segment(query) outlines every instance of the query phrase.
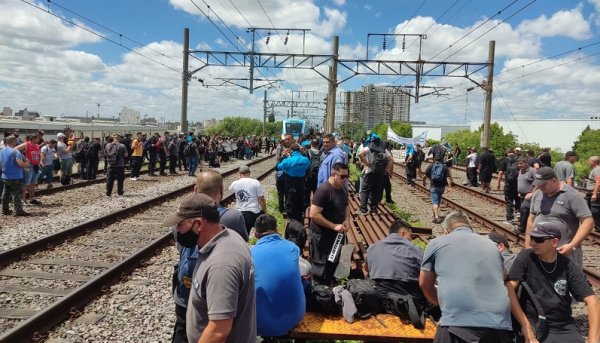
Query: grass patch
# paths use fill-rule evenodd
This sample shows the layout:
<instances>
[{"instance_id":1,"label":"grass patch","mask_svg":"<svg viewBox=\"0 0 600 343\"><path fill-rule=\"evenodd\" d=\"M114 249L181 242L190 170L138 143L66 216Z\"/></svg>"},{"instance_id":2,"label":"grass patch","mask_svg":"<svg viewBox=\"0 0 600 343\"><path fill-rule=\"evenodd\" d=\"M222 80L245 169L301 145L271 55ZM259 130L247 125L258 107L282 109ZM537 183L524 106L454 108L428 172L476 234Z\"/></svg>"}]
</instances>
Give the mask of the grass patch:
<instances>
[{"instance_id":1,"label":"grass patch","mask_svg":"<svg viewBox=\"0 0 600 343\"><path fill-rule=\"evenodd\" d=\"M361 171L360 171L355 163L351 163L348 165L349 167L350 181L354 184L355 182L359 180Z\"/></svg>"},{"instance_id":2,"label":"grass patch","mask_svg":"<svg viewBox=\"0 0 600 343\"><path fill-rule=\"evenodd\" d=\"M267 201L267 209L268 213L272 215L276 218L277 222L277 226L279 234L283 236L285 229L285 219L283 218L283 214L279 211L278 198L278 194L277 190L271 190L269 199Z\"/></svg>"}]
</instances>

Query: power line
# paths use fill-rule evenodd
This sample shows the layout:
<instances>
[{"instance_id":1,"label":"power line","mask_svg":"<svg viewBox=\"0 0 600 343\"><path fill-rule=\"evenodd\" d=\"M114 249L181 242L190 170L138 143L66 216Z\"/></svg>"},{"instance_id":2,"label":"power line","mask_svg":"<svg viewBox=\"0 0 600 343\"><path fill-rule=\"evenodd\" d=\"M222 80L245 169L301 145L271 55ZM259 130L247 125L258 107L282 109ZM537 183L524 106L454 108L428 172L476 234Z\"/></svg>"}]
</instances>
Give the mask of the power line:
<instances>
[{"instance_id":1,"label":"power line","mask_svg":"<svg viewBox=\"0 0 600 343\"><path fill-rule=\"evenodd\" d=\"M21 2L25 3L59 19L72 25L80 28L107 41L119 46L127 50L148 60L160 65L177 73L181 75L181 71L175 69L163 63L158 61L135 50L123 44L105 36L96 32L92 31L92 30L74 22L74 21L61 17L35 4L29 2L25 0L21 0Z\"/></svg>"},{"instance_id":2,"label":"power line","mask_svg":"<svg viewBox=\"0 0 600 343\"><path fill-rule=\"evenodd\" d=\"M50 5L50 3L72 14L106 30L114 34L119 36L119 38L123 38L140 46L144 48L154 52L162 56L170 59L180 64L184 63L180 60L178 60L159 51L149 47L145 44L139 42L121 33L117 32L110 28L94 20L80 14L57 3L50 0L46 0L48 3L48 8Z\"/></svg>"},{"instance_id":3,"label":"power line","mask_svg":"<svg viewBox=\"0 0 600 343\"><path fill-rule=\"evenodd\" d=\"M500 97L504 103L504 104L510 113L511 116L515 122L519 130L522 134L525 139L525 141L529 141L524 130L522 128L517 120L515 119L514 114L510 108L506 100L503 96L501 92L499 87L495 86L495 90ZM503 112L499 102L498 101L498 106L506 122L506 119ZM496 96L493 92L493 96L496 97Z\"/></svg>"}]
</instances>

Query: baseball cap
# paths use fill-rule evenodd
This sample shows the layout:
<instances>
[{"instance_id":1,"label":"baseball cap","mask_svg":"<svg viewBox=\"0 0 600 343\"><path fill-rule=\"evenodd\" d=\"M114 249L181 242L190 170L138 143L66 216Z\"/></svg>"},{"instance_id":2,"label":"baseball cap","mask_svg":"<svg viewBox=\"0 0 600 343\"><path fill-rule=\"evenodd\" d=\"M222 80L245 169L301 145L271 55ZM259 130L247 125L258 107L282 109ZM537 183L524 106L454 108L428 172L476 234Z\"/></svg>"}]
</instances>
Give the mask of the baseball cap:
<instances>
[{"instance_id":1,"label":"baseball cap","mask_svg":"<svg viewBox=\"0 0 600 343\"><path fill-rule=\"evenodd\" d=\"M64 135L66 134L60 133L57 134L57 138L59 138L59 139L67 136Z\"/></svg>"},{"instance_id":2,"label":"baseball cap","mask_svg":"<svg viewBox=\"0 0 600 343\"><path fill-rule=\"evenodd\" d=\"M497 244L503 243L506 248L509 248L509 243L507 237L499 232L493 231L494 232L490 232L488 236L489 239Z\"/></svg>"},{"instance_id":3,"label":"baseball cap","mask_svg":"<svg viewBox=\"0 0 600 343\"><path fill-rule=\"evenodd\" d=\"M241 165L239 168L239 173L250 173L250 169L249 166L245 165Z\"/></svg>"},{"instance_id":4,"label":"baseball cap","mask_svg":"<svg viewBox=\"0 0 600 343\"><path fill-rule=\"evenodd\" d=\"M533 182L533 186L539 186L543 184L547 181L557 177L556 173L554 171L551 167L543 166L545 167L540 167L535 173L535 178Z\"/></svg>"},{"instance_id":5,"label":"baseball cap","mask_svg":"<svg viewBox=\"0 0 600 343\"><path fill-rule=\"evenodd\" d=\"M176 212L167 217L163 222L162 225L168 227L178 225L183 219L202 217L210 219L219 218L218 206L217 202L207 195L202 193L193 193L184 198L178 207Z\"/></svg>"},{"instance_id":6,"label":"baseball cap","mask_svg":"<svg viewBox=\"0 0 600 343\"><path fill-rule=\"evenodd\" d=\"M517 151L521 151L522 149L519 147L517 147L513 150Z\"/></svg>"},{"instance_id":7,"label":"baseball cap","mask_svg":"<svg viewBox=\"0 0 600 343\"><path fill-rule=\"evenodd\" d=\"M547 222L539 222L534 225L534 228L530 234L530 236L535 237L550 237L561 238L561 231L559 227L555 223Z\"/></svg>"}]
</instances>

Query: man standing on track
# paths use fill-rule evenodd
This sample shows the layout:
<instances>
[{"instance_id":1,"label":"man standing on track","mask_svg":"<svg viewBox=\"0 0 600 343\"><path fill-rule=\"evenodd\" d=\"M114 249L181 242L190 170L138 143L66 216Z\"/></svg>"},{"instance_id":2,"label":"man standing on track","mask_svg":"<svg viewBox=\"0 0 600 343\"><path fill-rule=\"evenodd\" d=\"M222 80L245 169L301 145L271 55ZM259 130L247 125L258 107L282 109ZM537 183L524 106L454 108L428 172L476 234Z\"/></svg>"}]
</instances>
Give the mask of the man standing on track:
<instances>
[{"instance_id":1,"label":"man standing on track","mask_svg":"<svg viewBox=\"0 0 600 343\"><path fill-rule=\"evenodd\" d=\"M373 214L377 214L379 204L382 199L385 175L390 172L393 162L391 154L385 148L385 146L378 135L372 134L370 138L370 142L366 147L362 149L358 156L364 167L364 180L360 192L360 207L355 214L362 215L367 215L369 211Z\"/></svg>"},{"instance_id":2,"label":"man standing on track","mask_svg":"<svg viewBox=\"0 0 600 343\"><path fill-rule=\"evenodd\" d=\"M440 160L435 160L432 164L428 166L424 174L422 183L424 187L428 178L431 179L430 191L432 199L432 209L434 218L433 223L441 223L439 208L447 185L448 187L448 194L451 190L452 186L452 177L449 168Z\"/></svg>"},{"instance_id":3,"label":"man standing on track","mask_svg":"<svg viewBox=\"0 0 600 343\"><path fill-rule=\"evenodd\" d=\"M554 170L559 180L564 182L568 185L572 187L574 186L575 170L573 164L579 159L576 153L572 151L568 151L565 155L563 161L558 161L554 167Z\"/></svg>"},{"instance_id":4,"label":"man standing on track","mask_svg":"<svg viewBox=\"0 0 600 343\"><path fill-rule=\"evenodd\" d=\"M525 234L531 205L531 198L537 187L532 186L535 179L535 168L530 166L526 157L521 156L517 161L519 172L517 181L518 185L518 192L521 199L519 226L517 227L518 234Z\"/></svg>"},{"instance_id":5,"label":"man standing on track","mask_svg":"<svg viewBox=\"0 0 600 343\"><path fill-rule=\"evenodd\" d=\"M313 281L329 286L338 262L330 262L328 258L338 233L344 233L348 231L350 226L347 220L350 216L348 202L349 204L348 194L345 185L349 175L348 165L342 163L335 163L332 168L329 179L318 187L313 196L309 214L311 219L310 224L310 252L312 268Z\"/></svg>"},{"instance_id":6,"label":"man standing on track","mask_svg":"<svg viewBox=\"0 0 600 343\"><path fill-rule=\"evenodd\" d=\"M561 229L555 225L560 223L538 222L530 234L533 249L523 249L517 256L507 276L510 285L515 291L521 283L529 285L521 289L521 297L525 301L521 304L514 292L510 292L512 313L521 326L521 336L517 337L516 342L573 343L584 343L584 339L578 331L571 309L572 297L580 301L584 301L588 308L588 319L589 325L588 342L600 342L600 302L594 293L581 269L570 259L557 253L561 238Z\"/></svg>"},{"instance_id":7,"label":"man standing on track","mask_svg":"<svg viewBox=\"0 0 600 343\"><path fill-rule=\"evenodd\" d=\"M506 214L506 220L504 223L509 225L513 225L514 215L514 209L520 209L521 204L521 200L518 193L518 179L519 169L517 165L517 157L513 149L508 149L499 169L497 185L496 189L499 191L501 182L504 175L505 182L503 191L504 191Z\"/></svg>"},{"instance_id":8,"label":"man standing on track","mask_svg":"<svg viewBox=\"0 0 600 343\"><path fill-rule=\"evenodd\" d=\"M584 198L573 188L559 181L552 167L541 167L536 171L533 185L538 187L539 191L534 193L531 199L531 207L527 227L525 246L530 248L531 242L529 234L538 222L547 222L561 227L561 238L558 247L558 252L571 258L578 266L583 267L583 253L580 246L593 229L594 223L591 213Z\"/></svg>"},{"instance_id":9,"label":"man standing on track","mask_svg":"<svg viewBox=\"0 0 600 343\"><path fill-rule=\"evenodd\" d=\"M107 173L106 196L110 198L114 185L115 178L117 181L117 191L118 196L122 196L124 193L124 182L125 176L124 172L125 166L125 157L127 157L127 151L126 146L120 143L122 138L119 134L113 134L113 141L105 146L105 153L107 160Z\"/></svg>"},{"instance_id":10,"label":"man standing on track","mask_svg":"<svg viewBox=\"0 0 600 343\"><path fill-rule=\"evenodd\" d=\"M142 133L138 131L136 137L131 144L132 155L131 164L132 165L131 178L132 181L136 181L139 177L140 170L142 165L143 156Z\"/></svg>"},{"instance_id":11,"label":"man standing on track","mask_svg":"<svg viewBox=\"0 0 600 343\"><path fill-rule=\"evenodd\" d=\"M476 149L470 148L469 147L468 154L466 157L467 163L467 177L469 181L469 183L472 187L476 187L479 186L478 181L477 168L478 170L477 160L478 156L477 155Z\"/></svg>"},{"instance_id":12,"label":"man standing on track","mask_svg":"<svg viewBox=\"0 0 600 343\"><path fill-rule=\"evenodd\" d=\"M588 160L588 165L590 166L591 170L586 181L586 188L589 192L586 196L594 221L595 228L596 232L600 232L600 156L591 156Z\"/></svg>"},{"instance_id":13,"label":"man standing on track","mask_svg":"<svg viewBox=\"0 0 600 343\"><path fill-rule=\"evenodd\" d=\"M217 202L206 194L194 193L184 199L175 213L170 216L163 222L163 226L171 227L176 226L178 236L177 240L187 247L198 247L198 261L192 277L186 320L186 331L189 342L238 342L256 343L256 315L254 271L248 245L238 234L220 224Z\"/></svg>"},{"instance_id":14,"label":"man standing on track","mask_svg":"<svg viewBox=\"0 0 600 343\"><path fill-rule=\"evenodd\" d=\"M483 148L483 152L480 157L477 171L479 175L479 179L481 186L483 192L488 193L490 192L490 185L492 178L494 172L496 172L496 161L495 157L493 153L488 147Z\"/></svg>"},{"instance_id":15,"label":"man standing on track","mask_svg":"<svg viewBox=\"0 0 600 343\"><path fill-rule=\"evenodd\" d=\"M12 213L9 209L9 206L11 195L14 203L15 216L29 216L30 214L22 209L22 190L23 168L30 168L29 164L23 160L21 153L15 148L17 138L14 136L9 136L4 139L5 147L0 152L0 160L2 167L2 179L4 186L2 196L2 215L8 215Z\"/></svg>"},{"instance_id":16,"label":"man standing on track","mask_svg":"<svg viewBox=\"0 0 600 343\"><path fill-rule=\"evenodd\" d=\"M284 173L285 187L287 193L286 200L286 212L289 218L295 219L302 222L303 220L306 208L304 200L305 194L306 193L305 186L306 181L305 176L311 164L309 159L301 154L299 144L295 143L290 146L291 151L291 155L283 160L277 165L277 169Z\"/></svg>"},{"instance_id":17,"label":"man standing on track","mask_svg":"<svg viewBox=\"0 0 600 343\"><path fill-rule=\"evenodd\" d=\"M341 148L337 146L335 137L330 133L328 133L323 136L323 148L322 159L318 174L317 183L317 187L322 184L328 181L330 177L332 170L333 165L337 163L342 163L346 165L347 161L344 157L344 153Z\"/></svg>"},{"instance_id":18,"label":"man standing on track","mask_svg":"<svg viewBox=\"0 0 600 343\"><path fill-rule=\"evenodd\" d=\"M264 195L264 191L258 180L250 177L250 168L246 165L239 166L239 179L233 182L229 187L229 191L235 194L236 200L236 208L241 211L246 225L247 233L249 234L258 216L267 212L266 202Z\"/></svg>"},{"instance_id":19,"label":"man standing on track","mask_svg":"<svg viewBox=\"0 0 600 343\"><path fill-rule=\"evenodd\" d=\"M448 234L431 240L425 250L419 278L419 283L424 294L431 303L440 305L442 314L434 342L445 343L465 343L469 342L490 343L512 343L512 330L509 299L507 295L508 287L504 283L503 260L495 244L490 240L474 232L467 216L460 212L452 212L444 219L443 228Z\"/></svg>"}]
</instances>

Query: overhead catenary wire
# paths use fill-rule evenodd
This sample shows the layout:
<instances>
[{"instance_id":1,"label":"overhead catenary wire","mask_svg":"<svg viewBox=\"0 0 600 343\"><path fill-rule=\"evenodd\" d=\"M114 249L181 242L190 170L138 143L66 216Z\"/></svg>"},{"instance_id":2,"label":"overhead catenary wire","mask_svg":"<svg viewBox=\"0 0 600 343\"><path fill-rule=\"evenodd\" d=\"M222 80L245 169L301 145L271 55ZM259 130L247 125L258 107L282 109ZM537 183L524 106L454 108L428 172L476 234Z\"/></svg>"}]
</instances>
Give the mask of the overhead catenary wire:
<instances>
[{"instance_id":1,"label":"overhead catenary wire","mask_svg":"<svg viewBox=\"0 0 600 343\"><path fill-rule=\"evenodd\" d=\"M152 62L162 66L177 73L181 75L183 73L179 70L177 70L138 51L112 39L94 31L86 27L71 20L64 18L41 7L28 1L24 0L20 0L20 1L38 9L61 20L88 32L105 40L121 47L131 52Z\"/></svg>"}]
</instances>

